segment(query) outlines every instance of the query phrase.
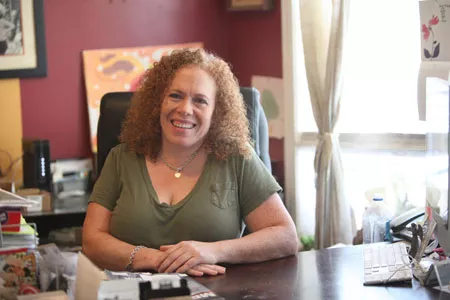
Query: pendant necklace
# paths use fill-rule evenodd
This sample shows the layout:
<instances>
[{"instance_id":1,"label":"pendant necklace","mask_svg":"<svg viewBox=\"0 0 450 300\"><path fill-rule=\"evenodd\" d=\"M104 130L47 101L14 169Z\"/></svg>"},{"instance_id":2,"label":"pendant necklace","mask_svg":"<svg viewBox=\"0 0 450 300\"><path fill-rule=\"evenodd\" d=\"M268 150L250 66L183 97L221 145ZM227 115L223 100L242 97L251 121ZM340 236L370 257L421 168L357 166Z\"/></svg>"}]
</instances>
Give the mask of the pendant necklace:
<instances>
[{"instance_id":1,"label":"pendant necklace","mask_svg":"<svg viewBox=\"0 0 450 300\"><path fill-rule=\"evenodd\" d=\"M174 171L175 171L174 177L178 179L179 178L181 177L181 173L183 169L189 165L198 154L200 152L200 148L195 151L195 152L191 154L187 160L180 166L179 167L175 167L169 164L166 160L162 154L161 155L161 159L164 164L170 169Z\"/></svg>"}]
</instances>

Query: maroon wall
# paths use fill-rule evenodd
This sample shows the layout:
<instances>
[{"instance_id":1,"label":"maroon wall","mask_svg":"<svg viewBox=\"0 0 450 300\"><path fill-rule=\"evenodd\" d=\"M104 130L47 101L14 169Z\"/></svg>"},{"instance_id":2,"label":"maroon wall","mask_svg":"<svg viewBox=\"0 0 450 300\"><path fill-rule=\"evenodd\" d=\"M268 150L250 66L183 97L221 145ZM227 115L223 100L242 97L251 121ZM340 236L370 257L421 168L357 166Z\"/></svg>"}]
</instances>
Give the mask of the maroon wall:
<instances>
[{"instance_id":1,"label":"maroon wall","mask_svg":"<svg viewBox=\"0 0 450 300\"><path fill-rule=\"evenodd\" d=\"M275 0L274 10L267 12L229 12L227 15L228 23L227 30L228 28L229 59L234 68L233 70L240 81L241 85L251 85L251 75L257 75L277 77L282 77L282 51L281 28L281 5L279 0Z\"/></svg>"},{"instance_id":2,"label":"maroon wall","mask_svg":"<svg viewBox=\"0 0 450 300\"><path fill-rule=\"evenodd\" d=\"M267 12L234 12L227 15L228 23L229 47L228 51L229 55L229 59L233 66L233 70L239 80L241 85L251 86L251 76L256 75L276 77L282 78L282 64L281 9L281 0L274 0L274 10ZM270 139L270 151L271 159L273 163L274 173L281 184L284 184L283 147L283 140L277 139Z\"/></svg>"},{"instance_id":3,"label":"maroon wall","mask_svg":"<svg viewBox=\"0 0 450 300\"><path fill-rule=\"evenodd\" d=\"M80 0L73 1L62 0L45 0L44 4L48 66L48 76L41 79L25 79L21 81L23 132L24 137L36 137L50 139L52 159L80 157L90 157L88 119L84 85L83 81L81 51L91 49L111 48L169 44L189 42L203 42L206 49L212 50L227 59L226 14L223 1L197 0Z\"/></svg>"}]
</instances>

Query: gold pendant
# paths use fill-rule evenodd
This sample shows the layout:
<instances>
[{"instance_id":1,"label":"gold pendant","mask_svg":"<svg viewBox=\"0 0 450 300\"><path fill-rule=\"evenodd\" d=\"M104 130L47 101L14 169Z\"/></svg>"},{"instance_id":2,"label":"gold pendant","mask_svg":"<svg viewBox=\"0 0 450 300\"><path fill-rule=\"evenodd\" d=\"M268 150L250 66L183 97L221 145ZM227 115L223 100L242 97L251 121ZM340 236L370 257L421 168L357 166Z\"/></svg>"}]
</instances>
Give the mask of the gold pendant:
<instances>
[{"instance_id":1,"label":"gold pendant","mask_svg":"<svg viewBox=\"0 0 450 300\"><path fill-rule=\"evenodd\" d=\"M179 172L177 172L174 174L175 178L180 178L181 177L181 173Z\"/></svg>"}]
</instances>

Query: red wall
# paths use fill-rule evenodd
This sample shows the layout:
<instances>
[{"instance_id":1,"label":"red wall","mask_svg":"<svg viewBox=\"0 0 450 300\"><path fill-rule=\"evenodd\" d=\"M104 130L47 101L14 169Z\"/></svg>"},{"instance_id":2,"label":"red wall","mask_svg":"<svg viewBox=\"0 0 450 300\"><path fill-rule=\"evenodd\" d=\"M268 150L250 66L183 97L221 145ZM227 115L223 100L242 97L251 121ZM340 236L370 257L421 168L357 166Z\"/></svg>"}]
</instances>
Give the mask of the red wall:
<instances>
[{"instance_id":1,"label":"red wall","mask_svg":"<svg viewBox=\"0 0 450 300\"><path fill-rule=\"evenodd\" d=\"M23 131L25 137L50 138L52 159L83 157L90 156L88 119L82 70L81 50L169 44L188 42L203 42L206 49L212 50L229 61L242 85L250 86L252 75L260 75L282 77L281 20L280 0L275 0L275 9L269 12L226 12L224 0L44 0L48 69L48 76L40 79L21 79ZM271 140L271 155L273 160L278 161L282 160L282 140Z\"/></svg>"},{"instance_id":2,"label":"red wall","mask_svg":"<svg viewBox=\"0 0 450 300\"><path fill-rule=\"evenodd\" d=\"M33 137L46 138L50 140L52 159L80 157L90 156L88 119L84 85L82 74L81 50L168 44L199 41L204 43L205 48L212 50L227 59L226 12L223 1L199 0L80 0L73 1L62 0L45 0L44 4L48 66L48 76L40 79L21 79L23 133L24 137Z\"/></svg>"},{"instance_id":3,"label":"red wall","mask_svg":"<svg viewBox=\"0 0 450 300\"><path fill-rule=\"evenodd\" d=\"M277 77L282 77L282 51L281 28L281 8L280 2L276 0L273 10L268 12L233 12L227 14L228 25L227 28L229 35L228 41L229 47L229 59L234 68L233 70L240 81L241 85L249 86L251 83L251 75L257 75Z\"/></svg>"},{"instance_id":4,"label":"red wall","mask_svg":"<svg viewBox=\"0 0 450 300\"><path fill-rule=\"evenodd\" d=\"M281 9L281 0L274 0L274 10L267 12L241 12L230 13L227 15L229 36L228 42L229 46L229 59L234 67L233 70L239 80L241 85L246 86L251 86L251 75L258 75L276 77L282 78L282 64ZM273 164L274 174L282 185L284 184L284 168L283 139L270 139L270 154Z\"/></svg>"}]
</instances>

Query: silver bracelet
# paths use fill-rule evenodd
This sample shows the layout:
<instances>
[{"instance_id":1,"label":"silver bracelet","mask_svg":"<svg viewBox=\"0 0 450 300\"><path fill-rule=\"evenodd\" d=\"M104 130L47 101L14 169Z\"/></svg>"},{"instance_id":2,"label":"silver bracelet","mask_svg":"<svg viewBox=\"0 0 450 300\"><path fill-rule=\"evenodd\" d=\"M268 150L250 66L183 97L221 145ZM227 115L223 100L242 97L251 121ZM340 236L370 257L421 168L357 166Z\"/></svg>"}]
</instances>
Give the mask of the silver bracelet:
<instances>
[{"instance_id":1,"label":"silver bracelet","mask_svg":"<svg viewBox=\"0 0 450 300\"><path fill-rule=\"evenodd\" d=\"M147 247L140 245L139 245L134 248L129 257L129 262L127 266L126 267L126 271L131 272L133 271L133 265L135 256L139 250Z\"/></svg>"}]
</instances>

